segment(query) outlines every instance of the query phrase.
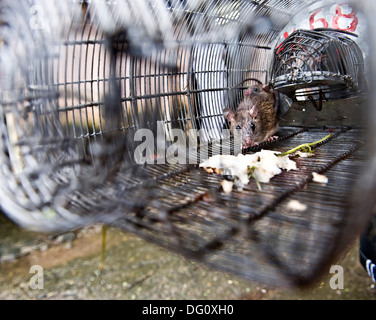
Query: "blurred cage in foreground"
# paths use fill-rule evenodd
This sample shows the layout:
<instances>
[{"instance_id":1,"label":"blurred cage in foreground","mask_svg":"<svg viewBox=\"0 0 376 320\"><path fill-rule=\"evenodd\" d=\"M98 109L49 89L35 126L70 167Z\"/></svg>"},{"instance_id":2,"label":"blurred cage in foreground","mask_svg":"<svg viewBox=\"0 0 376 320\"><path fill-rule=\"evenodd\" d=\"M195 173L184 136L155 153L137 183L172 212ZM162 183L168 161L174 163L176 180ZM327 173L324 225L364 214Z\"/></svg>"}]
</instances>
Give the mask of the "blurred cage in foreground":
<instances>
[{"instance_id":1,"label":"blurred cage in foreground","mask_svg":"<svg viewBox=\"0 0 376 320\"><path fill-rule=\"evenodd\" d=\"M368 166L367 156L374 149L365 147L368 129L366 124L354 123L352 127L331 126L332 138L318 146L313 157L296 159L299 171L284 172L259 191L253 181L243 189L225 195L219 186L222 177L208 174L198 167L199 155L187 153L187 164L174 163L177 148L175 132L184 132L186 141L211 155L220 152L223 145L231 146L231 139L221 136L221 130L229 127L222 115L224 107L235 108L242 99L245 79L254 78L266 83L270 80L269 70L275 39L293 16L317 1L198 1L98 1L41 1L1 1L0 6L0 86L0 141L1 207L8 216L23 227L38 231L66 230L94 223L105 223L133 233L179 253L246 278L278 285L304 285L316 280L359 233L368 219L373 197L366 196L375 190L372 175L363 180L365 165L371 173L375 166ZM297 124L280 127L278 140L251 148L249 152L263 149L286 150L302 143L316 141L328 134L321 124L308 129ZM140 165L135 163L134 155L142 140L137 135L138 129L148 129L154 142L154 150L141 154L154 164ZM325 186L311 182L313 171L328 175L329 183ZM289 209L288 201L292 199L305 203L308 209L302 212ZM157 152L171 148L171 161L157 161L165 155ZM198 139L191 129L202 129L205 134ZM358 104L359 111L368 110L365 104Z\"/></svg>"}]
</instances>

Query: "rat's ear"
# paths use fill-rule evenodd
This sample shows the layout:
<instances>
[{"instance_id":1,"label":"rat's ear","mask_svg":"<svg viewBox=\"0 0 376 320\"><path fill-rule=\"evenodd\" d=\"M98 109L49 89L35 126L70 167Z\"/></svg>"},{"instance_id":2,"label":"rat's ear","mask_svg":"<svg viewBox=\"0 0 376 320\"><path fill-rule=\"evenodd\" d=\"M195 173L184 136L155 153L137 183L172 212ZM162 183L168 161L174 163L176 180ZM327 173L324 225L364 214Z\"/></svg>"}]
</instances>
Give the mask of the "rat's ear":
<instances>
[{"instance_id":1,"label":"rat's ear","mask_svg":"<svg viewBox=\"0 0 376 320\"><path fill-rule=\"evenodd\" d=\"M265 85L263 88L263 89L265 92L269 92L270 90L270 86L269 85Z\"/></svg>"},{"instance_id":2,"label":"rat's ear","mask_svg":"<svg viewBox=\"0 0 376 320\"><path fill-rule=\"evenodd\" d=\"M225 108L223 111L223 114L226 119L231 122L234 122L235 120L236 115L234 111L233 110L229 108Z\"/></svg>"}]
</instances>

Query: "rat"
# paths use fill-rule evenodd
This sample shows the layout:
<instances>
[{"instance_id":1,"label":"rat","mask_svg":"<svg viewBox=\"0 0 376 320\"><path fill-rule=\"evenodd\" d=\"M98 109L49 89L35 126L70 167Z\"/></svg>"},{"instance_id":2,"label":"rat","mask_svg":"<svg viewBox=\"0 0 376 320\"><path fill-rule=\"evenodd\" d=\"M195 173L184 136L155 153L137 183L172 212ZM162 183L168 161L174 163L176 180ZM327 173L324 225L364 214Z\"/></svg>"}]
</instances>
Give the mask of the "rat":
<instances>
[{"instance_id":1,"label":"rat","mask_svg":"<svg viewBox=\"0 0 376 320\"><path fill-rule=\"evenodd\" d=\"M258 84L249 87L244 93L245 96L235 111L229 108L225 108L223 111L224 117L231 123L230 130L233 135L235 131L241 129L242 143L242 149L247 148L258 144L265 141L270 141L278 138L274 135L278 129L278 113L279 99L278 92L274 90L268 85L264 86L261 82L257 80Z\"/></svg>"}]
</instances>

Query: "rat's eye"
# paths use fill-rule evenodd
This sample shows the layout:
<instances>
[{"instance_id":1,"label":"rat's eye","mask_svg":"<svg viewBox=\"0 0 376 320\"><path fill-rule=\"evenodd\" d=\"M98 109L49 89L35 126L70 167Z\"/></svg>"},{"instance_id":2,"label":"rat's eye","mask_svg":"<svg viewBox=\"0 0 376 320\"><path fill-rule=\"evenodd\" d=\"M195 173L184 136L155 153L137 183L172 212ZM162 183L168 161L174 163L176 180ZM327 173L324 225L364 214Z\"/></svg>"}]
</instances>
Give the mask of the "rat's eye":
<instances>
[{"instance_id":1,"label":"rat's eye","mask_svg":"<svg viewBox=\"0 0 376 320\"><path fill-rule=\"evenodd\" d=\"M250 127L253 133L255 130L255 124L251 123Z\"/></svg>"},{"instance_id":2,"label":"rat's eye","mask_svg":"<svg viewBox=\"0 0 376 320\"><path fill-rule=\"evenodd\" d=\"M240 130L238 129L241 129L241 127L242 126L238 125L237 124L236 129Z\"/></svg>"},{"instance_id":3,"label":"rat's eye","mask_svg":"<svg viewBox=\"0 0 376 320\"><path fill-rule=\"evenodd\" d=\"M254 87L253 90L255 92L257 92L259 90L258 87Z\"/></svg>"}]
</instances>

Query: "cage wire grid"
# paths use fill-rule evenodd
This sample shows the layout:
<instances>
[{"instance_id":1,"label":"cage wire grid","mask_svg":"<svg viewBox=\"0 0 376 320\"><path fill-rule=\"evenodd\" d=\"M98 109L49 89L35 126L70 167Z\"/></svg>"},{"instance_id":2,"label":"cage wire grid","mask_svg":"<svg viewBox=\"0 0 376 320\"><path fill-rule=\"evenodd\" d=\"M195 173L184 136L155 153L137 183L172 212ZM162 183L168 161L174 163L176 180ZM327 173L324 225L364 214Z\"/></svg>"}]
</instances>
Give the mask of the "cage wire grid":
<instances>
[{"instance_id":1,"label":"cage wire grid","mask_svg":"<svg viewBox=\"0 0 376 320\"><path fill-rule=\"evenodd\" d=\"M271 82L277 90L284 92L296 101L299 100L319 100L319 93L327 101L331 99L343 99L365 91L364 70L364 63L363 54L357 43L353 40L358 35L346 31L327 28L320 28L313 30L299 30L295 31L282 42L275 50L275 58L272 63ZM288 88L292 86L294 89L293 94Z\"/></svg>"},{"instance_id":2,"label":"cage wire grid","mask_svg":"<svg viewBox=\"0 0 376 320\"><path fill-rule=\"evenodd\" d=\"M176 252L249 279L279 285L301 285L313 282L349 243L368 219L366 210L361 216L351 209L360 202L355 201L358 177L366 163L365 134L363 128L333 128L333 138L318 146L313 157L297 159L298 172L284 172L259 192L253 180L243 189L226 194L218 187L222 177L208 174L197 166L201 150L210 155L218 153L224 146L233 149L232 140L221 135L221 129L230 127L223 117L223 108L228 107L235 109L243 97L243 90L253 82L244 79L255 78L267 84L275 39L292 17L316 1L113 1L76 2L72 1L40 1L2 1L0 5L1 26L0 123L1 207L8 216L22 226L37 231L63 231L95 223L105 223L133 233ZM187 153L188 164L171 163L139 165L133 161L137 145L135 135L138 129L148 129L154 133L155 147L161 143L156 134L161 127L167 138L166 148L174 143L173 129L181 129L199 150L198 154ZM277 141L261 144L245 151L252 152L263 149L286 150L299 144L323 138L328 133L318 126L311 128L287 126L280 128ZM288 199L296 199L308 205L308 212L295 212L287 208ZM324 187L312 182L312 172L326 173L330 182ZM196 140L189 129L204 129L206 134ZM156 163L160 156L157 148L151 154Z\"/></svg>"}]
</instances>

